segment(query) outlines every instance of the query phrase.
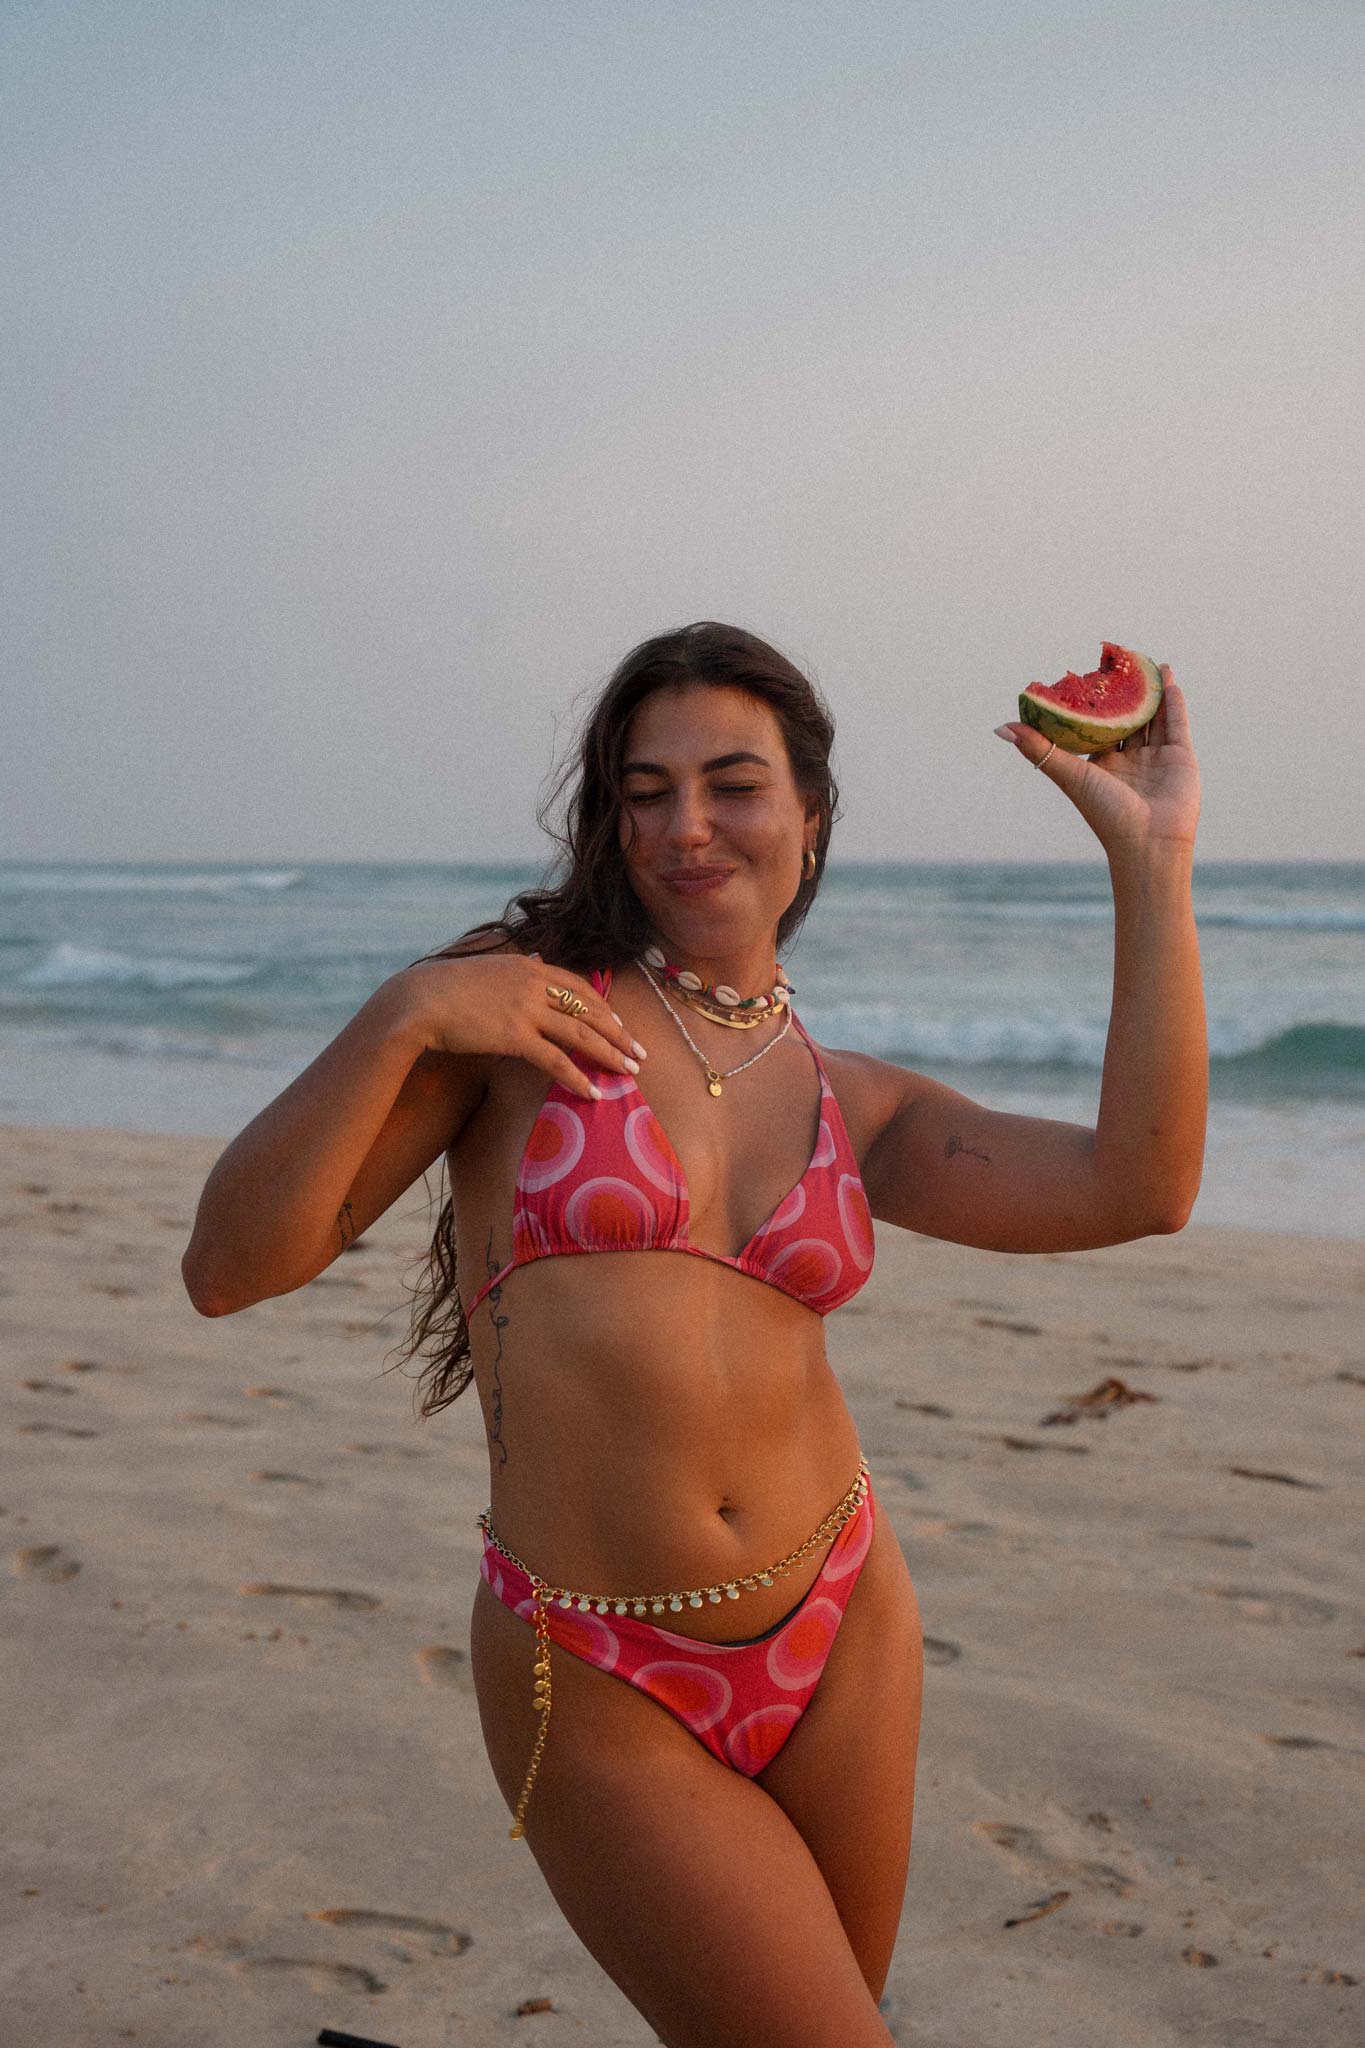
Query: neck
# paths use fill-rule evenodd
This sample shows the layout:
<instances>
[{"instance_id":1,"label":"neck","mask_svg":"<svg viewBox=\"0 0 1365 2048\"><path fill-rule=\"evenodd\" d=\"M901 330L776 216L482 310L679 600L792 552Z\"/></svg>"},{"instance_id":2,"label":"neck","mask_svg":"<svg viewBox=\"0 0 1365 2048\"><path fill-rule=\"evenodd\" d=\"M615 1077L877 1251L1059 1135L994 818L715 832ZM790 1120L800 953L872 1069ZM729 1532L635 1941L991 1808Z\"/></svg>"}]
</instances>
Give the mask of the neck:
<instances>
[{"instance_id":1,"label":"neck","mask_svg":"<svg viewBox=\"0 0 1365 2048\"><path fill-rule=\"evenodd\" d=\"M775 979L776 951L774 937L770 935L751 943L719 951L702 952L680 946L664 933L654 940L669 961L696 974L704 985L731 987L741 998L770 993Z\"/></svg>"}]
</instances>

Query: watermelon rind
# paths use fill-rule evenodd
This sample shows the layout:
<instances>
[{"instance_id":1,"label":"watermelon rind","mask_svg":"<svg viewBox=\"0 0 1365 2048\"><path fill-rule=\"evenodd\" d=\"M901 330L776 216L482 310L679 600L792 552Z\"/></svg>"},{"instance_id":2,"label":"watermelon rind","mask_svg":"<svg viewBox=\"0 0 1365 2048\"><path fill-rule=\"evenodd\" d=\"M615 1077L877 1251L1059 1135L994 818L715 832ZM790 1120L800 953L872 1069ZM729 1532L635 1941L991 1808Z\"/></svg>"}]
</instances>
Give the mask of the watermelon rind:
<instances>
[{"instance_id":1,"label":"watermelon rind","mask_svg":"<svg viewBox=\"0 0 1365 2048\"><path fill-rule=\"evenodd\" d=\"M1058 705L1039 693L1041 686L1035 684L1018 696L1020 721L1028 724L1063 751L1081 755L1108 751L1146 726L1159 708L1164 690L1158 665L1147 657L1112 643L1103 643L1101 669L1116 667L1119 656L1136 665L1146 689L1140 706L1116 718L1105 717L1091 710L1074 710Z\"/></svg>"}]
</instances>

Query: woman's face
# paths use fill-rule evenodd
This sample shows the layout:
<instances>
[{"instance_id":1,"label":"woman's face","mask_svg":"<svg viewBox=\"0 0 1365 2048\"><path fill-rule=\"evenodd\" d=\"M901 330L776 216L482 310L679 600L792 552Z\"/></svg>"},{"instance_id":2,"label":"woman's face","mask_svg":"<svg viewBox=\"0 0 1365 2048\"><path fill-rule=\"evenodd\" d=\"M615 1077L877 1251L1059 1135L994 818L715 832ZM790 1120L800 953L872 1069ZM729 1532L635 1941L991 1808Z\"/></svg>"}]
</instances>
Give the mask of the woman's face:
<instances>
[{"instance_id":1,"label":"woman's face","mask_svg":"<svg viewBox=\"0 0 1365 2048\"><path fill-rule=\"evenodd\" d=\"M708 958L768 940L800 887L804 847L816 844L819 806L796 788L779 720L766 702L733 685L691 684L658 688L640 703L627 726L623 756L624 804L619 829L628 877L654 928L684 958Z\"/></svg>"}]
</instances>

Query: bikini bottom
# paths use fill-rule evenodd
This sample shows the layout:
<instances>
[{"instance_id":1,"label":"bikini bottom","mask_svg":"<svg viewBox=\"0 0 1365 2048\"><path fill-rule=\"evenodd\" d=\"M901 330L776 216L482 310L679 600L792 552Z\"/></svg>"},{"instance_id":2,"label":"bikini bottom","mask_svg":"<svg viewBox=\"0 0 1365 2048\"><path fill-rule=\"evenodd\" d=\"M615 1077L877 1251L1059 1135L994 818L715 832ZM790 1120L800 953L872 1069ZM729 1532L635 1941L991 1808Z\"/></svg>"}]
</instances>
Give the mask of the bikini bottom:
<instances>
[{"instance_id":1,"label":"bikini bottom","mask_svg":"<svg viewBox=\"0 0 1365 2048\"><path fill-rule=\"evenodd\" d=\"M723 1763L751 1778L761 1772L781 1749L814 1694L872 1540L875 1508L869 1479L862 1503L837 1532L816 1580L793 1609L761 1637L727 1643L699 1641L631 1616L566 1610L552 1600L543 1610L552 1642L653 1697ZM481 1574L504 1605L534 1626L535 1600L530 1576L492 1545L485 1526Z\"/></svg>"}]
</instances>

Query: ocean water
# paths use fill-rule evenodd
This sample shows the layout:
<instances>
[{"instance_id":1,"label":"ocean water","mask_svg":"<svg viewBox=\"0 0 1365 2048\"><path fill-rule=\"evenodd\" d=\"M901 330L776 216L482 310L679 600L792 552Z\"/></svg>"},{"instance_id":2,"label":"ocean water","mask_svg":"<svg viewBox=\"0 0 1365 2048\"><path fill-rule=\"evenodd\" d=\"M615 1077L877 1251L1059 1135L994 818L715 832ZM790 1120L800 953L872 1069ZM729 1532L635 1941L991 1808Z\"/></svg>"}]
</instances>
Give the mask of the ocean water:
<instances>
[{"instance_id":1,"label":"ocean water","mask_svg":"<svg viewBox=\"0 0 1365 2048\"><path fill-rule=\"evenodd\" d=\"M231 1136L299 1071L389 973L502 908L511 894L539 879L533 868L429 864L30 864L0 863L0 1122L94 1125ZM1111 991L1112 905L1106 868L1097 864L832 864L804 929L785 957L802 1019L821 1043L856 1048L922 1071L995 1108L1092 1123L1097 1113ZM1211 1107L1205 1178L1192 1220L1365 1238L1365 863L1196 864L1194 891L1211 1039Z\"/></svg>"}]
</instances>

